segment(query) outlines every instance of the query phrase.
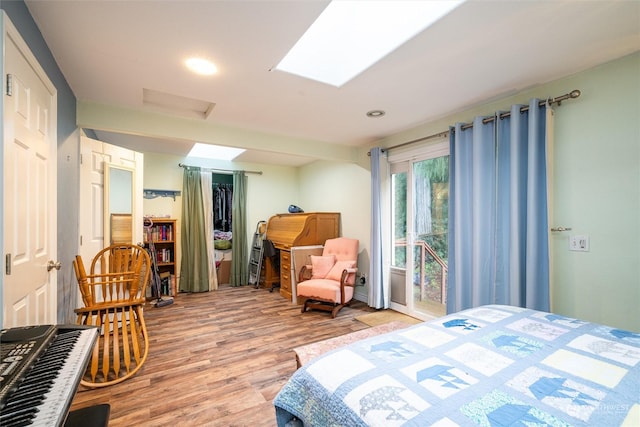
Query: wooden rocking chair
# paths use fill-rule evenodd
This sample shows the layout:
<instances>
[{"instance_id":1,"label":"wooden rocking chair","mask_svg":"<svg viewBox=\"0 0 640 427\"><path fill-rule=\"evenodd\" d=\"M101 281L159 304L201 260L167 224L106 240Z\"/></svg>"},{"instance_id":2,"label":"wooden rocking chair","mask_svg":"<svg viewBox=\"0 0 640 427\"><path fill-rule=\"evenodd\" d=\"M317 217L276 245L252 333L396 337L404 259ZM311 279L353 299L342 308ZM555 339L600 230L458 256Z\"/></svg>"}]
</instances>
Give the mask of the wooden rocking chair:
<instances>
[{"instance_id":1,"label":"wooden rocking chair","mask_svg":"<svg viewBox=\"0 0 640 427\"><path fill-rule=\"evenodd\" d=\"M81 257L77 256L73 263L84 306L75 310L78 324L98 326L100 332L91 359L83 378L80 384L92 388L108 386L119 383L132 376L142 367L148 355L149 343L147 331L143 315L146 288L149 282L151 265L150 258L146 250L140 246L129 244L119 244L110 246L100 251L94 258L91 264L90 274L87 274Z\"/></svg>"}]
</instances>

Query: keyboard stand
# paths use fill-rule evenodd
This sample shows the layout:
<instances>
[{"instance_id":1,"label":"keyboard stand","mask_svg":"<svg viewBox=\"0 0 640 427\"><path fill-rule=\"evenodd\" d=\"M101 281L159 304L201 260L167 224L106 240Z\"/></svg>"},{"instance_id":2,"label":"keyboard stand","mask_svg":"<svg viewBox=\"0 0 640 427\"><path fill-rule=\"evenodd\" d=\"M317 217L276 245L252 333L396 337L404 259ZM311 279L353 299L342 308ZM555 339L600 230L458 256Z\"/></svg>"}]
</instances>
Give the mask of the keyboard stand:
<instances>
[{"instance_id":1,"label":"keyboard stand","mask_svg":"<svg viewBox=\"0 0 640 427\"><path fill-rule=\"evenodd\" d=\"M107 427L110 413L110 404L100 404L71 411L69 413L66 421L63 427Z\"/></svg>"}]
</instances>

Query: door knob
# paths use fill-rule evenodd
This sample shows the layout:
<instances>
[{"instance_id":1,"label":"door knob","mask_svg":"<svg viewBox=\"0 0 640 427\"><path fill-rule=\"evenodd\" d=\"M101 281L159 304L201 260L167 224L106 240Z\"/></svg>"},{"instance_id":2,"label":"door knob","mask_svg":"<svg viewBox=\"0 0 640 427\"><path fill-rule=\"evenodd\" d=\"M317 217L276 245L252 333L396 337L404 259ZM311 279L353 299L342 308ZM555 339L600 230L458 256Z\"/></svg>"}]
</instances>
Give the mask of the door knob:
<instances>
[{"instance_id":1,"label":"door knob","mask_svg":"<svg viewBox=\"0 0 640 427\"><path fill-rule=\"evenodd\" d=\"M554 232L559 232L569 231L573 230L569 227L565 227L561 226L559 227L551 228L551 231Z\"/></svg>"},{"instance_id":2,"label":"door knob","mask_svg":"<svg viewBox=\"0 0 640 427\"><path fill-rule=\"evenodd\" d=\"M55 262L52 260L50 260L47 265L47 271L51 271L53 269L60 270L61 266L61 263L59 262Z\"/></svg>"}]
</instances>

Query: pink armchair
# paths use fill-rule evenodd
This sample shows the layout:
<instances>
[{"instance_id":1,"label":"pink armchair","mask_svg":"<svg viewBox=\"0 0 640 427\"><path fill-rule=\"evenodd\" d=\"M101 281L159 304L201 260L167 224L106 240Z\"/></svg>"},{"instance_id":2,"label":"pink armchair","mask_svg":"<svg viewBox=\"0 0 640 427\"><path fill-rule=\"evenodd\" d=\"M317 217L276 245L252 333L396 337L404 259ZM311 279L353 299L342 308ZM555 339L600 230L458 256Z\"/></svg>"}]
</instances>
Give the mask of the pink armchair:
<instances>
[{"instance_id":1,"label":"pink armchair","mask_svg":"<svg viewBox=\"0 0 640 427\"><path fill-rule=\"evenodd\" d=\"M340 309L349 303L353 297L356 278L359 241L355 239L340 237L326 240L323 250L322 256L310 256L311 264L303 266L300 272L297 287L297 297L305 300L301 312L304 313L308 308L332 312L332 318L335 318Z\"/></svg>"}]
</instances>

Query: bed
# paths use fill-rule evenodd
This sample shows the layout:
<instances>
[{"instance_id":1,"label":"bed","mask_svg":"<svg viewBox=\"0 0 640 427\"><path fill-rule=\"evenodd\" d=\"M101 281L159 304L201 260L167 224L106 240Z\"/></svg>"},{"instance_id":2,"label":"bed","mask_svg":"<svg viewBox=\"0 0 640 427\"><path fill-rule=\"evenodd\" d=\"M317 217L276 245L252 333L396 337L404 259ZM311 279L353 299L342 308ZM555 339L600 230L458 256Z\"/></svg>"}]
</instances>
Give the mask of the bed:
<instances>
[{"instance_id":1,"label":"bed","mask_svg":"<svg viewBox=\"0 0 640 427\"><path fill-rule=\"evenodd\" d=\"M452 426L459 425L502 426L597 426L640 425L640 334L538 311L508 306L490 305L467 310L396 331L370 338L330 351L298 369L274 399L278 427L295 425L314 426Z\"/></svg>"}]
</instances>

